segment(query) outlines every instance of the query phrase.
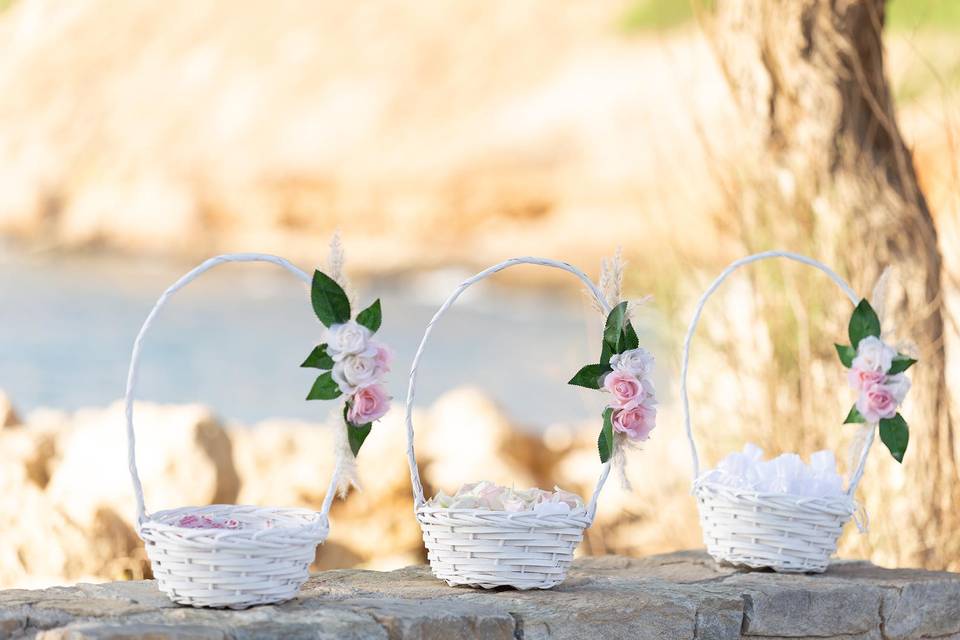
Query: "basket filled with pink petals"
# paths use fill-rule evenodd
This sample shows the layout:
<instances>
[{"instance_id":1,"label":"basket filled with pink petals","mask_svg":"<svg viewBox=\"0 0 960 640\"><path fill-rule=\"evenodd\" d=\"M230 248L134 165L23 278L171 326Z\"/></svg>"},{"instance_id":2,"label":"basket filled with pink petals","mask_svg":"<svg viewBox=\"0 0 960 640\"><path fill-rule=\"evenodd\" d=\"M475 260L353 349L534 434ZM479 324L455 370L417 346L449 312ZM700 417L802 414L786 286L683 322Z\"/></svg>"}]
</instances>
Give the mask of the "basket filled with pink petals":
<instances>
[{"instance_id":1,"label":"basket filled with pink petals","mask_svg":"<svg viewBox=\"0 0 960 640\"><path fill-rule=\"evenodd\" d=\"M329 533L328 513L334 496L341 487L345 468L353 464L352 458L370 431L370 423L385 412L389 401L378 384L375 360L385 354L370 337L380 323L379 301L350 321L350 309L346 294L333 279L317 270L312 278L286 260L266 254L228 254L209 259L179 279L160 296L137 335L130 364L125 401L129 469L136 497L138 534L144 542L158 586L173 602L198 607L244 608L254 605L280 602L294 598L307 578L318 547ZM318 511L304 508L220 504L182 507L148 513L138 471L134 425L136 392L141 351L147 333L165 305L176 292L205 272L221 264L238 262L268 263L281 267L311 288L313 307L329 338L339 331L354 344L349 353L335 350L329 340L316 348L302 366L328 370L318 378L307 399L330 399L345 396L343 429L339 430L337 460L324 501ZM351 371L346 377L363 378L363 385L355 385L344 378L345 367L336 364L358 354L366 354L371 370ZM342 385L333 380L335 375L341 377Z\"/></svg>"}]
</instances>

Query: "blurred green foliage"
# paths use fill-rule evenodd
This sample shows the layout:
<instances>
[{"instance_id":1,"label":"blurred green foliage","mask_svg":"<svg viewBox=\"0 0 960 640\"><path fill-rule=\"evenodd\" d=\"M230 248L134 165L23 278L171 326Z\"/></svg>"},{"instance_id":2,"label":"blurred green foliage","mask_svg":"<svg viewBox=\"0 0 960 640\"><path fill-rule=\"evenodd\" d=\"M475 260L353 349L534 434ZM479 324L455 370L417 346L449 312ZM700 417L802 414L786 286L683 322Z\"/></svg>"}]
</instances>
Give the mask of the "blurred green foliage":
<instances>
[{"instance_id":1,"label":"blurred green foliage","mask_svg":"<svg viewBox=\"0 0 960 640\"><path fill-rule=\"evenodd\" d=\"M960 29L960 0L890 0L887 5L887 24L894 29L925 29L956 30Z\"/></svg>"},{"instance_id":2,"label":"blurred green foliage","mask_svg":"<svg viewBox=\"0 0 960 640\"><path fill-rule=\"evenodd\" d=\"M627 32L650 31L659 31L671 29L685 24L691 21L694 15L693 7L690 0L636 0L620 18L620 27Z\"/></svg>"},{"instance_id":3,"label":"blurred green foliage","mask_svg":"<svg viewBox=\"0 0 960 640\"><path fill-rule=\"evenodd\" d=\"M635 0L620 18L620 26L626 32L663 31L682 26L692 21L696 10L709 10L714 0ZM894 29L921 29L960 30L960 0L889 0L887 6L887 24Z\"/></svg>"},{"instance_id":4,"label":"blurred green foliage","mask_svg":"<svg viewBox=\"0 0 960 640\"><path fill-rule=\"evenodd\" d=\"M910 73L906 73L893 85L893 94L897 104L906 104L922 98L926 96L933 91L943 95L953 95L960 90L960 50L956 55L949 57L939 57L925 56L924 60L918 61L911 66Z\"/></svg>"}]
</instances>

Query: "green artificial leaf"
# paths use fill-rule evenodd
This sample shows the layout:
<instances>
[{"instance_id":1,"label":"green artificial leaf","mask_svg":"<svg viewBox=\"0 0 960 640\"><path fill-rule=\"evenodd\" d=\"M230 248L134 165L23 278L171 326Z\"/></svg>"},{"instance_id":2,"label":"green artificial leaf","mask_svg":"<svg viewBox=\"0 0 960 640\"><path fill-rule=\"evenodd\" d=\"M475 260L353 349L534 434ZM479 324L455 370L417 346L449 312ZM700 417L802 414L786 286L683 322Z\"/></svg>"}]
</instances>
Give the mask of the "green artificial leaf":
<instances>
[{"instance_id":1,"label":"green artificial leaf","mask_svg":"<svg viewBox=\"0 0 960 640\"><path fill-rule=\"evenodd\" d=\"M371 305L359 313L356 318L357 323L367 328L374 334L380 328L382 320L382 316L380 299L376 299Z\"/></svg>"},{"instance_id":2,"label":"green artificial leaf","mask_svg":"<svg viewBox=\"0 0 960 640\"><path fill-rule=\"evenodd\" d=\"M866 421L863 415L859 411L855 405L851 409L844 421L843 424L865 423Z\"/></svg>"},{"instance_id":3,"label":"green artificial leaf","mask_svg":"<svg viewBox=\"0 0 960 640\"><path fill-rule=\"evenodd\" d=\"M300 366L306 368L314 368L324 370L332 369L334 365L334 360L327 354L327 344L321 344L314 348L308 357Z\"/></svg>"},{"instance_id":4,"label":"green artificial leaf","mask_svg":"<svg viewBox=\"0 0 960 640\"><path fill-rule=\"evenodd\" d=\"M603 341L609 348L612 354L622 353L625 349L624 329L627 322L627 302L625 301L614 307L608 315L605 326Z\"/></svg>"},{"instance_id":5,"label":"green artificial leaf","mask_svg":"<svg viewBox=\"0 0 960 640\"><path fill-rule=\"evenodd\" d=\"M619 354L639 347L639 338L634 328L630 322L627 313L628 303L624 301L614 307L608 315L605 325L600 361L601 366L608 367L610 359L614 354Z\"/></svg>"},{"instance_id":6,"label":"green artificial leaf","mask_svg":"<svg viewBox=\"0 0 960 640\"><path fill-rule=\"evenodd\" d=\"M605 368L609 368L609 363L612 356L614 352L609 344L604 339L602 346L601 354L600 359L600 365Z\"/></svg>"},{"instance_id":7,"label":"green artificial leaf","mask_svg":"<svg viewBox=\"0 0 960 640\"><path fill-rule=\"evenodd\" d=\"M568 384L584 387L590 389L600 389L601 385L601 380L605 373L609 370L609 366L605 366L600 364L592 364L582 367L568 382Z\"/></svg>"},{"instance_id":8,"label":"green artificial leaf","mask_svg":"<svg viewBox=\"0 0 960 640\"><path fill-rule=\"evenodd\" d=\"M306 400L328 400L337 398L341 395L341 391L337 383L333 379L331 372L328 371L317 378L308 395Z\"/></svg>"},{"instance_id":9,"label":"green artificial leaf","mask_svg":"<svg viewBox=\"0 0 960 640\"><path fill-rule=\"evenodd\" d=\"M908 445L909 437L909 432L907 423L898 412L893 418L882 419L879 424L879 428L881 440L887 447L894 458L901 464Z\"/></svg>"},{"instance_id":10,"label":"green artificial leaf","mask_svg":"<svg viewBox=\"0 0 960 640\"><path fill-rule=\"evenodd\" d=\"M904 372L918 361L906 355L898 353L894 358L890 369L888 372L889 375L895 375Z\"/></svg>"},{"instance_id":11,"label":"green artificial leaf","mask_svg":"<svg viewBox=\"0 0 960 640\"><path fill-rule=\"evenodd\" d=\"M612 417L613 409L608 407L603 414L603 426L598 439L598 449L600 457L602 463L606 463L612 457L613 451L614 440L612 422Z\"/></svg>"},{"instance_id":12,"label":"green artificial leaf","mask_svg":"<svg viewBox=\"0 0 960 640\"><path fill-rule=\"evenodd\" d=\"M635 330L629 320L624 324L624 335L623 340L624 350L629 350L639 348L639 339Z\"/></svg>"},{"instance_id":13,"label":"green artificial leaf","mask_svg":"<svg viewBox=\"0 0 960 640\"><path fill-rule=\"evenodd\" d=\"M347 295L338 283L322 272L315 270L311 288L311 300L314 311L321 323L328 327L332 325L346 323L350 318L350 305Z\"/></svg>"},{"instance_id":14,"label":"green artificial leaf","mask_svg":"<svg viewBox=\"0 0 960 640\"><path fill-rule=\"evenodd\" d=\"M851 317L848 329L849 336L852 347L856 349L862 339L868 336L874 336L879 337L881 333L880 321L876 313L866 299L862 299L855 309Z\"/></svg>"},{"instance_id":15,"label":"green artificial leaf","mask_svg":"<svg viewBox=\"0 0 960 640\"><path fill-rule=\"evenodd\" d=\"M355 425L351 423L347 417L349 410L349 404L345 403L343 410L343 416L348 438L349 446L355 458L358 455L359 451L372 429L372 423L366 423L362 425Z\"/></svg>"},{"instance_id":16,"label":"green artificial leaf","mask_svg":"<svg viewBox=\"0 0 960 640\"><path fill-rule=\"evenodd\" d=\"M348 432L348 439L351 450L356 458L359 452L359 451L372 429L372 423L368 423L359 426L349 425L347 426Z\"/></svg>"},{"instance_id":17,"label":"green artificial leaf","mask_svg":"<svg viewBox=\"0 0 960 640\"><path fill-rule=\"evenodd\" d=\"M835 347L841 362L847 368L851 368L853 360L856 356L857 352L853 347L846 345L835 344Z\"/></svg>"}]
</instances>

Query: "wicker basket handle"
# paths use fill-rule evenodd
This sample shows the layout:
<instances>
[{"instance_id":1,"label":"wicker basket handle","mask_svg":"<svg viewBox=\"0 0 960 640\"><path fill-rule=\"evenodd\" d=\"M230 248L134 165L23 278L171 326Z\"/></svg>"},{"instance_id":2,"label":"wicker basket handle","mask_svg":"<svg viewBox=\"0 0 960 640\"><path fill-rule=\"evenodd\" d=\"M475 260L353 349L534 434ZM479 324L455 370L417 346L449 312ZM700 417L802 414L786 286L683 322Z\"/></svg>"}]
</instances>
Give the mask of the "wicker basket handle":
<instances>
[{"instance_id":1,"label":"wicker basket handle","mask_svg":"<svg viewBox=\"0 0 960 640\"><path fill-rule=\"evenodd\" d=\"M838 285L855 307L860 302L860 298L844 279L827 266L814 259L795 253L780 251L767 251L742 258L733 262L716 278L699 299L685 337L683 350L680 388L683 408L685 428L690 447L693 464L693 480L695 484L700 475L699 459L692 431L687 388L687 379L690 345L704 307L709 298L726 278L739 268L763 260L773 258L786 258L815 268L823 272ZM848 484L847 495L852 497L863 474L866 458L875 436L875 430L871 430L865 441L856 466Z\"/></svg>"},{"instance_id":2,"label":"wicker basket handle","mask_svg":"<svg viewBox=\"0 0 960 640\"><path fill-rule=\"evenodd\" d=\"M136 460L135 434L133 421L134 399L138 378L140 354L144 338L159 312L173 294L191 282L203 273L221 264L235 262L263 262L275 264L285 269L309 286L311 282L310 276L286 260L277 256L257 253L238 253L220 255L207 260L188 272L167 289L159 298L145 320L135 340L129 367L125 398L126 429L128 449L128 466L136 497L138 527L146 520L146 512L142 486L137 467ZM329 511L335 491L339 466L333 473L320 513L325 519Z\"/></svg>"},{"instance_id":3,"label":"wicker basket handle","mask_svg":"<svg viewBox=\"0 0 960 640\"><path fill-rule=\"evenodd\" d=\"M413 360L410 372L406 406L407 454L414 496L415 511L425 504L424 494L414 450L414 430L412 417L419 363L434 326L465 290L473 284L514 265L527 264L556 268L571 273L582 281L605 313L609 313L610 309L602 293L586 274L568 263L544 258L530 257L519 257L507 260L482 271L462 282L437 311L428 324ZM588 516L592 522L595 513L598 496L609 474L609 462L602 464L602 470L587 508Z\"/></svg>"}]
</instances>

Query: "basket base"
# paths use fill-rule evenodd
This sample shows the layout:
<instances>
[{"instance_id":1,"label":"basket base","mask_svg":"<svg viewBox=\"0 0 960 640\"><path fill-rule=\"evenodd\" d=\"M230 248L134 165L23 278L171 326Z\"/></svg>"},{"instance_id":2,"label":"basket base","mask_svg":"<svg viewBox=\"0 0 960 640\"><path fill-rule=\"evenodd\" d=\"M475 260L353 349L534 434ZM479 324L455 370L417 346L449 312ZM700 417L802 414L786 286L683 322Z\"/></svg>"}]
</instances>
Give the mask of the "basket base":
<instances>
[{"instance_id":1,"label":"basket base","mask_svg":"<svg viewBox=\"0 0 960 640\"><path fill-rule=\"evenodd\" d=\"M290 596L278 599L270 598L260 599L262 598L244 600L234 604L224 604L219 600L211 602L180 596L167 590L161 589L168 597L173 602L182 606L187 606L200 609L243 610L262 605L275 605L284 603L295 599L301 585L298 585L296 591Z\"/></svg>"},{"instance_id":2,"label":"basket base","mask_svg":"<svg viewBox=\"0 0 960 640\"><path fill-rule=\"evenodd\" d=\"M844 526L855 510L853 501L846 496L812 498L789 494L779 494L740 490L713 483L700 482L695 487L700 522L707 551L715 560L735 566L756 569L768 568L780 573L822 573L828 568L830 558L836 551L837 541Z\"/></svg>"},{"instance_id":3,"label":"basket base","mask_svg":"<svg viewBox=\"0 0 960 640\"><path fill-rule=\"evenodd\" d=\"M531 512L511 512L476 509L446 509L422 506L417 512L433 575L451 585L486 589L511 588L520 590L552 588L563 581L573 558L573 553L590 521L583 509L563 514L541 515Z\"/></svg>"},{"instance_id":4,"label":"basket base","mask_svg":"<svg viewBox=\"0 0 960 640\"><path fill-rule=\"evenodd\" d=\"M708 547L707 551L718 565L754 572L792 573L797 574L816 574L825 572L829 565L829 560L825 561L822 566L818 565L814 566L804 566L767 562L761 562L746 560L739 561L727 559L726 553L711 551Z\"/></svg>"},{"instance_id":5,"label":"basket base","mask_svg":"<svg viewBox=\"0 0 960 640\"><path fill-rule=\"evenodd\" d=\"M455 574L438 570L431 564L431 571L435 577L445 582L447 586L491 590L518 590L522 591L538 589L543 590L550 589L563 582L566 576L565 572L554 580L546 580L536 577L524 577L519 575L513 578L507 578L501 575L490 575L486 576Z\"/></svg>"}]
</instances>

